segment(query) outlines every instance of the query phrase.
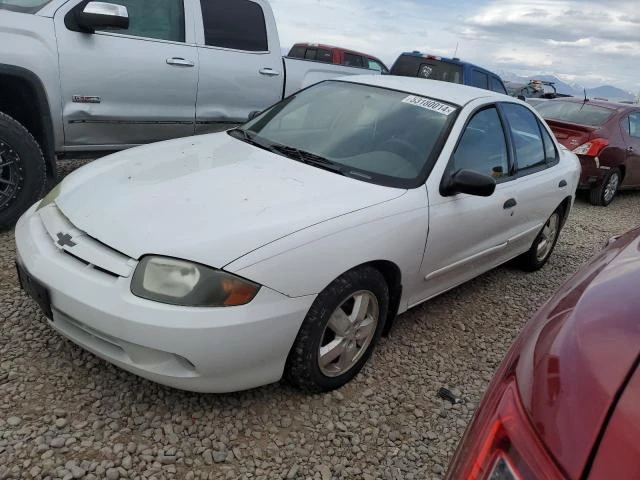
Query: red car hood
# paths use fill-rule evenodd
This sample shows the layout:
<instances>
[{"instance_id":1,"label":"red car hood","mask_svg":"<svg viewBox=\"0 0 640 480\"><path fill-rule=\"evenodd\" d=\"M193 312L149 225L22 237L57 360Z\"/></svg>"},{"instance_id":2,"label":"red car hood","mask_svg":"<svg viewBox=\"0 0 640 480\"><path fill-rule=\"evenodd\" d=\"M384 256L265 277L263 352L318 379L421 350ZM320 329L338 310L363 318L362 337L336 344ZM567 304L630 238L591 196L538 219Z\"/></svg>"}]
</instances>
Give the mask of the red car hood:
<instances>
[{"instance_id":1,"label":"red car hood","mask_svg":"<svg viewBox=\"0 0 640 480\"><path fill-rule=\"evenodd\" d=\"M528 324L524 333L516 368L516 376L522 401L535 428L551 453L570 478L580 478L616 394L623 384L640 352L640 233L639 228L624 235L594 258L557 292Z\"/></svg>"}]
</instances>

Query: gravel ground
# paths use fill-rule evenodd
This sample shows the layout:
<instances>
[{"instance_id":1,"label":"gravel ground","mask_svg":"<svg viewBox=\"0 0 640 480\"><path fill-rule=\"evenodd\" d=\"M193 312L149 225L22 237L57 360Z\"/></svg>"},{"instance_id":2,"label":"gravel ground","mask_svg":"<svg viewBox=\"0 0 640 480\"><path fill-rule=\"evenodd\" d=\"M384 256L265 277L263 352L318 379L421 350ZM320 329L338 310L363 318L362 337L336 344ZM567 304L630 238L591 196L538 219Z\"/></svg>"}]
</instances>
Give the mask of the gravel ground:
<instances>
[{"instance_id":1,"label":"gravel ground","mask_svg":"<svg viewBox=\"0 0 640 480\"><path fill-rule=\"evenodd\" d=\"M579 199L550 262L542 271L527 275L509 266L501 267L399 317L390 337L382 340L368 365L352 383L331 394L306 396L281 383L238 394L216 395L193 394L162 387L120 370L73 345L48 328L32 302L19 290L13 267L15 248L12 232L0 234L0 478L136 478L233 479L237 478L362 479L408 479L441 478L467 423L497 365L525 321L556 288L611 237L640 223L640 193L625 193L608 208L596 208ZM466 402L453 406L435 397L441 385L455 390ZM63 162L63 174L83 162Z\"/></svg>"}]
</instances>

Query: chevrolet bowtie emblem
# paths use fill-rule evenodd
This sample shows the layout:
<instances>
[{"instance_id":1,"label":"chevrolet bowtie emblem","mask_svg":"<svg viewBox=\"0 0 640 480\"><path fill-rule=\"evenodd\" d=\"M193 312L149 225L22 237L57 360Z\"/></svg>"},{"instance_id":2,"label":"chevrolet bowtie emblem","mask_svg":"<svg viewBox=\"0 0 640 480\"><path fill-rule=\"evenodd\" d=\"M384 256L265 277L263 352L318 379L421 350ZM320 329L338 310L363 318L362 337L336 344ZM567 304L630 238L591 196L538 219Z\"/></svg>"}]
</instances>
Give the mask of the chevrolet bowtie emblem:
<instances>
[{"instance_id":1,"label":"chevrolet bowtie emblem","mask_svg":"<svg viewBox=\"0 0 640 480\"><path fill-rule=\"evenodd\" d=\"M76 245L76 243L72 241L72 236L66 233L64 234L60 232L56 234L58 239L56 243L60 246L62 247L66 246L68 247L72 247Z\"/></svg>"}]
</instances>

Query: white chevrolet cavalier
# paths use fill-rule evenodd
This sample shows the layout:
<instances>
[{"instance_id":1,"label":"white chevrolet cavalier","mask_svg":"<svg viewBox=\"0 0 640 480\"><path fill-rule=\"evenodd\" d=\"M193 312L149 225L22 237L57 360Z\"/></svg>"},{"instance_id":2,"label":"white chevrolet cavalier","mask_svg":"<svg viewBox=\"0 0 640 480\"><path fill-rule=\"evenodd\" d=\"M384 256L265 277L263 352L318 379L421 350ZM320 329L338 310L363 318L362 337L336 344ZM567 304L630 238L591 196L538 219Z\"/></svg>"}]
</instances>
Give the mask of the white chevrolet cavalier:
<instances>
[{"instance_id":1,"label":"white chevrolet cavalier","mask_svg":"<svg viewBox=\"0 0 640 480\"><path fill-rule=\"evenodd\" d=\"M87 350L135 374L172 387L202 392L227 392L259 386L284 378L307 391L326 391L342 386L356 375L370 356L381 334L397 314L516 257L527 271L539 268L548 260L574 200L580 169L577 157L559 145L544 122L528 105L510 97L456 84L389 76L361 77L321 83L282 101L239 128L221 133L165 142L116 153L77 170L23 216L16 227L17 263L22 287L39 302L53 328Z\"/></svg>"}]
</instances>

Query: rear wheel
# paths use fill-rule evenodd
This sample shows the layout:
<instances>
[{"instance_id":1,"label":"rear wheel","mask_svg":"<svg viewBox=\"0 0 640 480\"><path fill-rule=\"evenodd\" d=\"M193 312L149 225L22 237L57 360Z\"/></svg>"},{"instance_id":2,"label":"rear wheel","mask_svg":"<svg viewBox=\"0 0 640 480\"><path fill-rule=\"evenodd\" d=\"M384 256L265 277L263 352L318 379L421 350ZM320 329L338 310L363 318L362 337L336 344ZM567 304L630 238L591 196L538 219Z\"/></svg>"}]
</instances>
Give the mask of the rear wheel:
<instances>
[{"instance_id":1,"label":"rear wheel","mask_svg":"<svg viewBox=\"0 0 640 480\"><path fill-rule=\"evenodd\" d=\"M0 112L0 230L9 229L15 224L21 214L41 197L46 180L45 161L41 150L37 142L27 129L14 119Z\"/></svg>"},{"instance_id":2,"label":"rear wheel","mask_svg":"<svg viewBox=\"0 0 640 480\"><path fill-rule=\"evenodd\" d=\"M389 299L388 287L383 276L373 267L362 267L347 272L333 282L317 297L307 315L295 341L285 367L285 378L296 387L309 392L320 392L332 390L340 387L356 376L370 356L381 334L387 314Z\"/></svg>"},{"instance_id":3,"label":"rear wheel","mask_svg":"<svg viewBox=\"0 0 640 480\"><path fill-rule=\"evenodd\" d=\"M608 206L614 198L619 188L621 181L621 173L619 169L615 168L609 171L601 184L592 188L589 193L589 199L591 204L597 206Z\"/></svg>"},{"instance_id":4,"label":"rear wheel","mask_svg":"<svg viewBox=\"0 0 640 480\"><path fill-rule=\"evenodd\" d=\"M527 271L535 271L543 267L549 259L557 241L561 229L563 210L560 206L549 218L533 243L529 250L518 258L521 268Z\"/></svg>"}]
</instances>

